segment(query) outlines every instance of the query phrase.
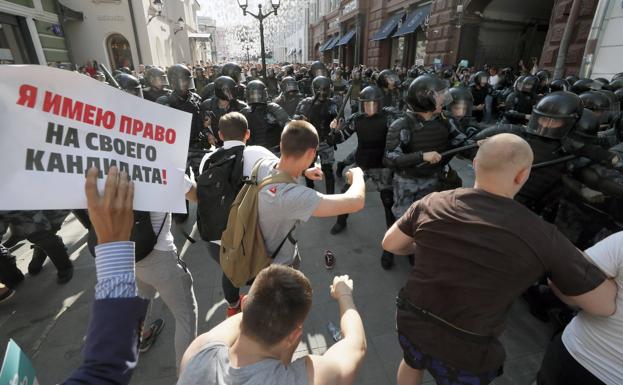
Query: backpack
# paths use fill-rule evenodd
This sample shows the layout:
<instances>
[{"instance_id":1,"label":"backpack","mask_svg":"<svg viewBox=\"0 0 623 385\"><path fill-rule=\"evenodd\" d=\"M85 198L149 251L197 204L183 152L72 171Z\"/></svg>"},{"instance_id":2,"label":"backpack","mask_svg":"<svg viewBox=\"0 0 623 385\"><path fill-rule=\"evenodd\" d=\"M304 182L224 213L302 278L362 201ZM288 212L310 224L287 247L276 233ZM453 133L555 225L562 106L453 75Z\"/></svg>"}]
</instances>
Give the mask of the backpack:
<instances>
[{"instance_id":1,"label":"backpack","mask_svg":"<svg viewBox=\"0 0 623 385\"><path fill-rule=\"evenodd\" d=\"M140 211L134 211L134 223L130 238L135 244L135 261L138 262L146 257L153 249L169 214L166 214L157 234L154 231L151 220L150 212ZM90 252L95 258L95 247L97 244L97 236L92 226L89 226L88 233L87 245Z\"/></svg>"},{"instance_id":2,"label":"backpack","mask_svg":"<svg viewBox=\"0 0 623 385\"><path fill-rule=\"evenodd\" d=\"M241 145L227 149L221 148L212 154L208 160L201 175L196 179L197 189L197 225L201 238L206 241L220 240L221 236L227 225L230 208L243 184L243 154L245 147Z\"/></svg>"},{"instance_id":3,"label":"backpack","mask_svg":"<svg viewBox=\"0 0 623 385\"><path fill-rule=\"evenodd\" d=\"M235 287L241 287L258 274L263 269L270 264L294 229L294 226L281 243L273 255L268 257L258 218L258 195L262 188L269 184L290 183L296 183L291 176L281 172L268 177L258 183L257 177L258 171L263 161L261 158L255 165L251 177L247 180L237 196L231 207L225 231L222 233L220 253L220 264L224 273Z\"/></svg>"}]
</instances>

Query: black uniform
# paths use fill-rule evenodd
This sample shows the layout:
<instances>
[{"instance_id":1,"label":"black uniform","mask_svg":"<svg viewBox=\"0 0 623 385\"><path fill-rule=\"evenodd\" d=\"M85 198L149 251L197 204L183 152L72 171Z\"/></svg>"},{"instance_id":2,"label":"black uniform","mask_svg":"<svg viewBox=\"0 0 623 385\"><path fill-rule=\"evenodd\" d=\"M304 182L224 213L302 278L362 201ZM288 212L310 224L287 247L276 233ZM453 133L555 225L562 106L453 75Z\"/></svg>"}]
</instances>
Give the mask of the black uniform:
<instances>
[{"instance_id":1,"label":"black uniform","mask_svg":"<svg viewBox=\"0 0 623 385\"><path fill-rule=\"evenodd\" d=\"M237 99L232 99L226 109L221 109L218 104L220 99L216 96L215 96L203 101L200 105L201 116L205 119L210 118L211 122L211 132L220 144L219 135L218 137L219 130L218 126L219 120L222 116L230 112L241 112L247 105L243 102Z\"/></svg>"},{"instance_id":2,"label":"black uniform","mask_svg":"<svg viewBox=\"0 0 623 385\"><path fill-rule=\"evenodd\" d=\"M268 103L266 104L253 104L242 109L241 112L246 118L248 122L251 135L247 145L257 145L265 147L274 153L278 155L281 134L287 122L290 120L287 112L276 103Z\"/></svg>"}]
</instances>

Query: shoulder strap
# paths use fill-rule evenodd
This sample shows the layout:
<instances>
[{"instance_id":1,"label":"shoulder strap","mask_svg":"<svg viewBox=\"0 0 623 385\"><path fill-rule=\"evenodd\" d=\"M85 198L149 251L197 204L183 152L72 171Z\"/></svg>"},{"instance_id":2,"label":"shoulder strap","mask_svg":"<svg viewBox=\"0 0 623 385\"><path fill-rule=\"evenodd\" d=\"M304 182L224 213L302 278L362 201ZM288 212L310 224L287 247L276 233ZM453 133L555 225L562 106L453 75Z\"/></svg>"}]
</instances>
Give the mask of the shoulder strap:
<instances>
[{"instance_id":1,"label":"shoulder strap","mask_svg":"<svg viewBox=\"0 0 623 385\"><path fill-rule=\"evenodd\" d=\"M284 183L288 184L291 183L295 183L295 181L291 176L284 172L280 171L278 173L270 176L261 181L258 186L258 190L260 190L264 187L269 184L275 184Z\"/></svg>"},{"instance_id":2,"label":"shoulder strap","mask_svg":"<svg viewBox=\"0 0 623 385\"><path fill-rule=\"evenodd\" d=\"M166 213L164 218L160 226L158 233L156 235L156 239L158 239L160 235L167 218L169 214L170 213Z\"/></svg>"},{"instance_id":3,"label":"shoulder strap","mask_svg":"<svg viewBox=\"0 0 623 385\"><path fill-rule=\"evenodd\" d=\"M290 238L292 233L294 230L296 226L296 224L295 224L286 235L274 253L272 254L271 259L275 259L275 258L278 254L282 248L285 243L286 240ZM291 242L294 244L294 241Z\"/></svg>"}]
</instances>

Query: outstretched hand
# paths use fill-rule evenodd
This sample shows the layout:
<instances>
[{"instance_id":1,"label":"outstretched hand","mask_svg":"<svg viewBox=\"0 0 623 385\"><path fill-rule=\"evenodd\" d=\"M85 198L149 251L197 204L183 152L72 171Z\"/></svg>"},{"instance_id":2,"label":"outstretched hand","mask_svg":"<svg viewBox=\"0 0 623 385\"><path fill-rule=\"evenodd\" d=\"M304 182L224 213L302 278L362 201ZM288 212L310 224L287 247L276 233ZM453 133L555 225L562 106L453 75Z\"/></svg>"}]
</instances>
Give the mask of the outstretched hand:
<instances>
[{"instance_id":1,"label":"outstretched hand","mask_svg":"<svg viewBox=\"0 0 623 385\"><path fill-rule=\"evenodd\" d=\"M97 236L98 244L120 241L125 241L129 240L133 226L133 208L134 186L133 182L129 180L127 173L125 171L120 173L116 167L111 167L107 176L103 196L100 196L97 186L98 169L92 167L88 170L85 187L89 217Z\"/></svg>"}]
</instances>

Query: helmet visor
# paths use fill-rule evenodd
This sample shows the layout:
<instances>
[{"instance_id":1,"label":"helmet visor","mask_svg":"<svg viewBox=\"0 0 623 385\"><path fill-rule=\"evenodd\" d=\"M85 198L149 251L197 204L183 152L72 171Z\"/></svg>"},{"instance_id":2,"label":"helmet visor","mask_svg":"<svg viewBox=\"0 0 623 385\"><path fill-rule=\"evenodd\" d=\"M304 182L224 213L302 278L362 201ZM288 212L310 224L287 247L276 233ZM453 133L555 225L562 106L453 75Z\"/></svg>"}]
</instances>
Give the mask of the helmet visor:
<instances>
[{"instance_id":1,"label":"helmet visor","mask_svg":"<svg viewBox=\"0 0 623 385\"><path fill-rule=\"evenodd\" d=\"M481 87L485 87L488 83L488 79L489 80L487 76L483 76L481 77L480 78L480 85Z\"/></svg>"},{"instance_id":2,"label":"helmet visor","mask_svg":"<svg viewBox=\"0 0 623 385\"><path fill-rule=\"evenodd\" d=\"M331 92L330 88L326 87L321 87L315 90L314 91L315 96L316 95L318 99L322 101L326 100L331 97Z\"/></svg>"},{"instance_id":3,"label":"helmet visor","mask_svg":"<svg viewBox=\"0 0 623 385\"><path fill-rule=\"evenodd\" d=\"M250 89L252 90L247 89L247 94L246 96L248 103L253 104L262 103L266 103L265 91L258 89Z\"/></svg>"},{"instance_id":4,"label":"helmet visor","mask_svg":"<svg viewBox=\"0 0 623 385\"><path fill-rule=\"evenodd\" d=\"M226 86L221 88L219 94L220 92L222 99L225 100L230 101L234 99L233 95L233 91L230 87Z\"/></svg>"},{"instance_id":5,"label":"helmet visor","mask_svg":"<svg viewBox=\"0 0 623 385\"><path fill-rule=\"evenodd\" d=\"M143 98L143 94L142 89L141 87L136 87L138 88L124 89L123 91L138 97Z\"/></svg>"},{"instance_id":6,"label":"helmet visor","mask_svg":"<svg viewBox=\"0 0 623 385\"><path fill-rule=\"evenodd\" d=\"M188 78L180 78L177 82L177 89L181 92L186 92L192 89L195 89L194 79L191 77Z\"/></svg>"},{"instance_id":7,"label":"helmet visor","mask_svg":"<svg viewBox=\"0 0 623 385\"><path fill-rule=\"evenodd\" d=\"M449 111L452 117L457 119L461 119L465 117L471 116L473 104L466 101L457 101L449 104Z\"/></svg>"},{"instance_id":8,"label":"helmet visor","mask_svg":"<svg viewBox=\"0 0 623 385\"><path fill-rule=\"evenodd\" d=\"M451 104L453 100L451 94L447 88L443 89L435 92L435 98L437 109L440 109Z\"/></svg>"},{"instance_id":9,"label":"helmet visor","mask_svg":"<svg viewBox=\"0 0 623 385\"><path fill-rule=\"evenodd\" d=\"M576 119L572 117L553 117L544 115L534 110L533 110L528 126L528 130L534 134L540 136L553 139L559 139L564 138L575 124Z\"/></svg>"},{"instance_id":10,"label":"helmet visor","mask_svg":"<svg viewBox=\"0 0 623 385\"><path fill-rule=\"evenodd\" d=\"M162 76L157 76L151 79L150 85L155 88L157 89L161 89L169 85L168 79L166 75L160 75Z\"/></svg>"},{"instance_id":11,"label":"helmet visor","mask_svg":"<svg viewBox=\"0 0 623 385\"><path fill-rule=\"evenodd\" d=\"M363 101L365 102L361 102L362 106L362 112L363 110L368 117L373 116L378 113L380 105L381 104L377 101Z\"/></svg>"}]
</instances>

